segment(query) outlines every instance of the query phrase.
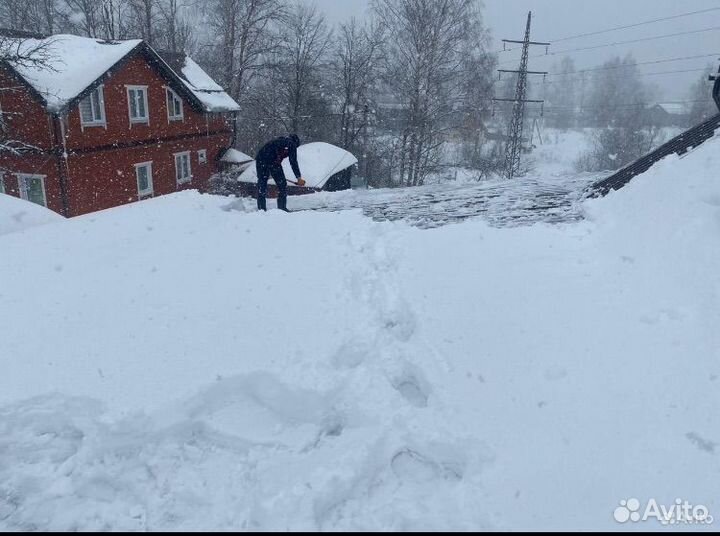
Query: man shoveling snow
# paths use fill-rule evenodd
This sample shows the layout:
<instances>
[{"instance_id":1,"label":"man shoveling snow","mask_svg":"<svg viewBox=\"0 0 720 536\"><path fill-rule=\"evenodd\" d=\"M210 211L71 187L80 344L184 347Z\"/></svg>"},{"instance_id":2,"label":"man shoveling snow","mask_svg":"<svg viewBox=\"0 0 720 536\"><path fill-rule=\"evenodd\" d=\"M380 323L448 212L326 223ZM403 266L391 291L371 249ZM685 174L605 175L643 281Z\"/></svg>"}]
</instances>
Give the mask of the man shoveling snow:
<instances>
[{"instance_id":1,"label":"man shoveling snow","mask_svg":"<svg viewBox=\"0 0 720 536\"><path fill-rule=\"evenodd\" d=\"M266 211L267 184L271 175L278 188L279 192L277 204L279 209L288 212L287 205L287 180L283 170L282 163L285 158L289 158L292 169L297 181L293 183L301 187L305 184L300 171L297 156L297 149L301 144L300 139L295 133L287 137L280 137L269 142L261 148L256 157L256 163L258 183L257 201L259 210Z\"/></svg>"}]
</instances>

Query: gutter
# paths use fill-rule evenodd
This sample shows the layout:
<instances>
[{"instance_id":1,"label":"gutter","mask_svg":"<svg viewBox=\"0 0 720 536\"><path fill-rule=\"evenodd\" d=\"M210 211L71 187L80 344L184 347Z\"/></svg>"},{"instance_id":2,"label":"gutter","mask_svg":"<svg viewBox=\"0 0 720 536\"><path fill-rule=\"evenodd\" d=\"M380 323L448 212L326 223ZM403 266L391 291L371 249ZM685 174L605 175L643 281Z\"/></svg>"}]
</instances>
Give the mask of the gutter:
<instances>
[{"instance_id":1,"label":"gutter","mask_svg":"<svg viewBox=\"0 0 720 536\"><path fill-rule=\"evenodd\" d=\"M64 124L62 118L57 112L52 115L53 120L54 142L53 152L56 158L56 162L60 185L63 216L67 218L70 217L68 189L68 175L67 170L68 166L67 161L68 155L66 147L65 132Z\"/></svg>"}]
</instances>

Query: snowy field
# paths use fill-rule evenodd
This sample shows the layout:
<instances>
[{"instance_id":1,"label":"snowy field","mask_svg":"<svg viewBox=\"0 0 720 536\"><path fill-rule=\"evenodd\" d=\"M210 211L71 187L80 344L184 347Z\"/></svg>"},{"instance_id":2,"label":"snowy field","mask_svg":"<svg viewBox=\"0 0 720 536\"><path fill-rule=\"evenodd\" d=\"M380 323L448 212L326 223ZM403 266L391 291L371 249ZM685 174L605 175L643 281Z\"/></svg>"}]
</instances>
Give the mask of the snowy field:
<instances>
[{"instance_id":1,"label":"snowy field","mask_svg":"<svg viewBox=\"0 0 720 536\"><path fill-rule=\"evenodd\" d=\"M720 274L720 140L713 140L683 159L670 158L610 197L578 204L584 220L498 228L479 218L424 231L403 221L377 222L357 211L259 214L228 209L229 200L187 192L79 218L30 227L0 235L0 468L0 530L410 529L657 529L656 521L621 526L612 517L621 500L633 498L670 505L679 497L720 516Z\"/></svg>"}]
</instances>

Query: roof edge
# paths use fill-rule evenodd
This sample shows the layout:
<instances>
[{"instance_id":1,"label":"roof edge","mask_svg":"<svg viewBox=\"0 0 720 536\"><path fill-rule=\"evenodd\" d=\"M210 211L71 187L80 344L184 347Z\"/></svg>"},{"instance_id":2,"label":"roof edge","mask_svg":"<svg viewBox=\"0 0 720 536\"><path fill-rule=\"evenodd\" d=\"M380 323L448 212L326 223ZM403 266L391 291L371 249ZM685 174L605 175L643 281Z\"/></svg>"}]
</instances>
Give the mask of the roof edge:
<instances>
[{"instance_id":1,"label":"roof edge","mask_svg":"<svg viewBox=\"0 0 720 536\"><path fill-rule=\"evenodd\" d=\"M108 76L110 72L118 66L126 62L145 42L141 40L131 49L117 61L113 64L95 80L91 83L77 95L68 101L62 106L56 109L46 106L49 112L55 115L59 115L68 110L74 106L103 83Z\"/></svg>"},{"instance_id":2,"label":"roof edge","mask_svg":"<svg viewBox=\"0 0 720 536\"><path fill-rule=\"evenodd\" d=\"M237 110L229 110L215 111L206 106L198 96L192 90L179 73L174 70L153 47L143 40L138 40L137 44L111 65L97 78L76 95L59 106L52 106L44 95L40 92L8 61L1 61L0 65L7 66L8 70L23 84L44 107L49 114L60 115L68 111L105 81L109 76L111 72L121 66L137 53L146 54L148 62L154 65L177 93L187 99L196 110L202 113L236 113L239 109L239 104ZM36 39L41 35L28 32L16 32L16 39ZM45 36L44 39L50 39L54 36ZM217 93L227 93L223 90Z\"/></svg>"}]
</instances>

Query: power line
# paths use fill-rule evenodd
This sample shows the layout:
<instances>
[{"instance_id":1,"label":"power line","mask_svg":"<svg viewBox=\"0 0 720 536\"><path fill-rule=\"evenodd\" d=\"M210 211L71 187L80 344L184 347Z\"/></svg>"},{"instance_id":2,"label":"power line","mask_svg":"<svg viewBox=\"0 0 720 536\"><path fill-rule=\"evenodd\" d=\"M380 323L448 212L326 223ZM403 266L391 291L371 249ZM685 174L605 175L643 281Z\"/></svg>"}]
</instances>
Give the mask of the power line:
<instances>
[{"instance_id":1,"label":"power line","mask_svg":"<svg viewBox=\"0 0 720 536\"><path fill-rule=\"evenodd\" d=\"M674 74L688 73L699 72L706 72L707 70L705 67L700 69L694 69L680 70L666 71L647 73L639 73L638 77L656 76ZM561 80L555 80L553 81L545 82L545 85L553 85L565 82ZM574 78L573 73L568 73L566 76Z\"/></svg>"},{"instance_id":2,"label":"power line","mask_svg":"<svg viewBox=\"0 0 720 536\"><path fill-rule=\"evenodd\" d=\"M558 39L551 40L551 42L556 43L588 37L622 30L640 27L646 25L672 20L715 11L720 11L720 7L719 7L678 14L673 16L655 19L629 25L616 27L598 31L575 35Z\"/></svg>"},{"instance_id":3,"label":"power line","mask_svg":"<svg viewBox=\"0 0 720 536\"><path fill-rule=\"evenodd\" d=\"M637 62L633 65L639 66L646 65L655 65L667 63L712 57L716 57L720 56L720 51L719 53L698 55L650 61L641 62ZM628 68L628 65L614 65L614 66L585 69L575 71L567 73L553 73L548 76L562 76L580 74L591 72L611 70L622 69Z\"/></svg>"},{"instance_id":4,"label":"power line","mask_svg":"<svg viewBox=\"0 0 720 536\"><path fill-rule=\"evenodd\" d=\"M676 105L702 103L714 103L714 100L710 99L702 99L698 100L661 101L657 101L650 103L642 103L638 102L634 103L615 103L605 106L583 106L579 105L573 106L561 106L549 104L544 107L545 111L550 110L574 109L583 110L603 109L624 108L648 108L654 105ZM484 101L490 101L493 99L481 99Z\"/></svg>"},{"instance_id":5,"label":"power line","mask_svg":"<svg viewBox=\"0 0 720 536\"><path fill-rule=\"evenodd\" d=\"M546 54L544 55L532 56L531 59L566 54L573 52L579 52L593 50L643 42L653 41L657 40L709 32L712 31L720 30L720 26L717 26L703 29L676 33L637 39L594 46L563 50ZM502 65L514 62L517 60L509 60L500 63L499 65Z\"/></svg>"},{"instance_id":6,"label":"power line","mask_svg":"<svg viewBox=\"0 0 720 536\"><path fill-rule=\"evenodd\" d=\"M613 104L606 106L559 106L549 105L545 107L545 111L562 110L566 109L589 110L623 108L649 108L655 105L676 105L702 103L714 103L714 100L710 99L703 99L701 100L667 101L661 102L654 102L650 104L642 103Z\"/></svg>"},{"instance_id":7,"label":"power line","mask_svg":"<svg viewBox=\"0 0 720 536\"><path fill-rule=\"evenodd\" d=\"M687 17L715 11L720 11L720 7L719 7L683 13L677 15L650 20L623 26L614 27L603 30L574 35L557 39L551 40L552 44L588 37L629 29L635 28L643 26ZM515 48L513 49L507 49L498 52L509 52L520 48Z\"/></svg>"}]
</instances>

